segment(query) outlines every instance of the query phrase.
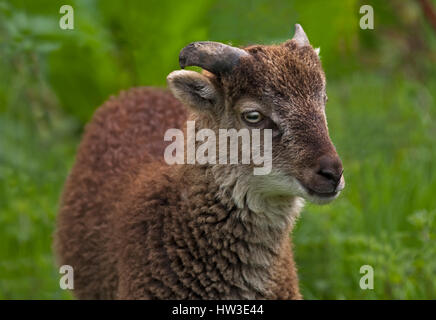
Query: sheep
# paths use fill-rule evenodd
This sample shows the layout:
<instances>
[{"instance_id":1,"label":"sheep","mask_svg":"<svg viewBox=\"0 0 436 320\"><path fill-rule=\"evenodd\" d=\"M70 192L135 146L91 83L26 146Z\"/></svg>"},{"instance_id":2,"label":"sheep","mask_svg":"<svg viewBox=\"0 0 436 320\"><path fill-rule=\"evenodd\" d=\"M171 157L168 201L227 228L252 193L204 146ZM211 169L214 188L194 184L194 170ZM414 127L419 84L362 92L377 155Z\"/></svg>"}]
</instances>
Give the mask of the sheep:
<instances>
[{"instance_id":1,"label":"sheep","mask_svg":"<svg viewBox=\"0 0 436 320\"><path fill-rule=\"evenodd\" d=\"M292 253L290 232L306 200L322 204L337 198L344 186L342 163L329 136L325 112L326 96L325 77L317 51L313 49L303 29L297 23L293 39L278 45L255 45L239 48L215 42L193 42L180 52L179 61L182 69L188 66L202 67L202 73L188 70L180 70L170 73L167 78L169 90L153 88L133 88L111 98L99 108L86 128L74 166L66 182L61 200L54 243L58 264L72 266L74 270L74 296L79 299L301 299L296 268ZM216 132L220 128L271 129L273 168L268 175L253 175L252 165L235 164L229 165L219 164L169 165L162 159L166 145L163 138L167 128L184 128L186 120L195 120L196 128L210 128Z\"/></svg>"}]
</instances>

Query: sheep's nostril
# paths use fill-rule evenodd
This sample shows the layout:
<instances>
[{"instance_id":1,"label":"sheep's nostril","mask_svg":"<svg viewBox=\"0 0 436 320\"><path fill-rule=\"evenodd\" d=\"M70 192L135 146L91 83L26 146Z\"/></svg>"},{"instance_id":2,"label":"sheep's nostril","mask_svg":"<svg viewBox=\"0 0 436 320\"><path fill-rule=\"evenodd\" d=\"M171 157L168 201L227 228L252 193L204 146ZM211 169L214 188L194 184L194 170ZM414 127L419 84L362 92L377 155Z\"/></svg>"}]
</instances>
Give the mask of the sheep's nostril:
<instances>
[{"instance_id":1,"label":"sheep's nostril","mask_svg":"<svg viewBox=\"0 0 436 320\"><path fill-rule=\"evenodd\" d=\"M329 180L331 180L335 182L337 181L337 179L335 175L331 170L326 169L322 169L317 172L317 173L325 178Z\"/></svg>"},{"instance_id":2,"label":"sheep's nostril","mask_svg":"<svg viewBox=\"0 0 436 320\"><path fill-rule=\"evenodd\" d=\"M317 172L317 173L326 179L330 182L336 187L338 184L340 180L341 176L341 174L338 174L332 170L328 169L322 169Z\"/></svg>"},{"instance_id":3,"label":"sheep's nostril","mask_svg":"<svg viewBox=\"0 0 436 320\"><path fill-rule=\"evenodd\" d=\"M339 183L342 176L343 171L342 164L338 156L333 156L335 157L329 156L324 156L320 158L319 167L317 174L322 177L336 187L337 187Z\"/></svg>"}]
</instances>

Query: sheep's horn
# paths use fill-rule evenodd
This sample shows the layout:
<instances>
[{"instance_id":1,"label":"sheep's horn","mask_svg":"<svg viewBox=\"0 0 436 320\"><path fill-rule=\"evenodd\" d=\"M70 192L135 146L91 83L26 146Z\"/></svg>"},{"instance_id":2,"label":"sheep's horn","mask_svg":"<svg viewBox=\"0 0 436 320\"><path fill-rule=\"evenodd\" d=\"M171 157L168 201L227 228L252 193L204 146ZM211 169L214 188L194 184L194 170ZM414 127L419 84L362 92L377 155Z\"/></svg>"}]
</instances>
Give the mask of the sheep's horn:
<instances>
[{"instance_id":1,"label":"sheep's horn","mask_svg":"<svg viewBox=\"0 0 436 320\"><path fill-rule=\"evenodd\" d=\"M217 75L228 73L238 64L241 57L250 55L244 50L217 42L206 41L202 42L193 42L182 49L179 56L179 62L182 69L188 66L197 66L207 70Z\"/></svg>"},{"instance_id":2,"label":"sheep's horn","mask_svg":"<svg viewBox=\"0 0 436 320\"><path fill-rule=\"evenodd\" d=\"M295 40L298 46L306 46L310 45L309 39L308 38L306 34L300 24L295 24L294 35L292 39L293 40Z\"/></svg>"}]
</instances>

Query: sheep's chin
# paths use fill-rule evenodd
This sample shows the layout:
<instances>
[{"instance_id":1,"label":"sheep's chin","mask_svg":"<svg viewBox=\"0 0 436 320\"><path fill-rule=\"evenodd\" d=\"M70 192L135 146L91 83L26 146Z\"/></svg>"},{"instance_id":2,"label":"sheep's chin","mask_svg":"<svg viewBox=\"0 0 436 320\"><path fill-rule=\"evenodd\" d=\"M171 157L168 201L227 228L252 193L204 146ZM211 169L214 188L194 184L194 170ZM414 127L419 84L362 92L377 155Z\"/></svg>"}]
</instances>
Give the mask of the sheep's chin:
<instances>
[{"instance_id":1,"label":"sheep's chin","mask_svg":"<svg viewBox=\"0 0 436 320\"><path fill-rule=\"evenodd\" d=\"M309 190L296 178L276 170L272 170L270 174L262 176L253 176L250 180L250 191L261 196L271 201L275 199L278 201L285 201L288 199L295 197L300 197L312 203L320 205L327 204L336 199L340 195L340 191L327 195L317 194Z\"/></svg>"}]
</instances>

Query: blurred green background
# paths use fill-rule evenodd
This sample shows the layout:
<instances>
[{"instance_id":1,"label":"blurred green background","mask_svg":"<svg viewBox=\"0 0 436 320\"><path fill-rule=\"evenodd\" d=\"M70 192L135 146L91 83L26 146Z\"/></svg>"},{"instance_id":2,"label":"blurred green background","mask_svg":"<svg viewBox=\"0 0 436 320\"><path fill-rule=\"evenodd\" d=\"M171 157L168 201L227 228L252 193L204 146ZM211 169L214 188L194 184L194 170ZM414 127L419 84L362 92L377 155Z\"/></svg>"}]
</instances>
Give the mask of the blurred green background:
<instances>
[{"instance_id":1,"label":"blurred green background","mask_svg":"<svg viewBox=\"0 0 436 320\"><path fill-rule=\"evenodd\" d=\"M337 0L271 1L194 0L176 1L100 1L96 0L28 1L0 1L0 299L55 299L72 298L69 293L59 288L59 273L54 264L51 246L58 201L65 178L72 165L83 127L98 106L110 96L126 88L145 85L164 86L167 73L178 68L178 51L192 40L214 40L238 45L278 43L290 38L293 23L302 24L314 47L321 47L321 57L327 74L329 99L327 111L331 135L344 163L347 188L337 201L327 206L307 205L293 233L302 293L306 299L436 299L436 32L426 18L418 1ZM372 4L375 15L375 30L361 30L359 9L362 4ZM61 30L59 9L65 3L74 7L74 30ZM361 290L359 268L366 264L374 267L374 290ZM429 2L436 8L436 0Z\"/></svg>"}]
</instances>

